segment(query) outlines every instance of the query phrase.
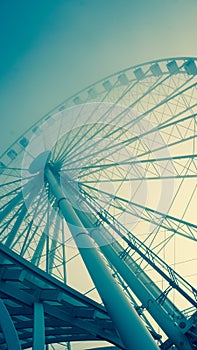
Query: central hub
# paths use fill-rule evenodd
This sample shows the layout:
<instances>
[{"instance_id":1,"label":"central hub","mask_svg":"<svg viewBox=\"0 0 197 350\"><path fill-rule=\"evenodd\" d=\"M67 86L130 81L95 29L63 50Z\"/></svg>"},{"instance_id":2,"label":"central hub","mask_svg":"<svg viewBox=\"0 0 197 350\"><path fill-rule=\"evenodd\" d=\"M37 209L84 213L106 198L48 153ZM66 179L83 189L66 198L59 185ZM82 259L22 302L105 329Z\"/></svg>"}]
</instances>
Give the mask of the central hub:
<instances>
[{"instance_id":1,"label":"central hub","mask_svg":"<svg viewBox=\"0 0 197 350\"><path fill-rule=\"evenodd\" d=\"M51 151L45 151L41 153L32 161L32 162L29 167L29 171L32 175L33 174L44 171L45 166L46 166L49 161L51 155Z\"/></svg>"}]
</instances>

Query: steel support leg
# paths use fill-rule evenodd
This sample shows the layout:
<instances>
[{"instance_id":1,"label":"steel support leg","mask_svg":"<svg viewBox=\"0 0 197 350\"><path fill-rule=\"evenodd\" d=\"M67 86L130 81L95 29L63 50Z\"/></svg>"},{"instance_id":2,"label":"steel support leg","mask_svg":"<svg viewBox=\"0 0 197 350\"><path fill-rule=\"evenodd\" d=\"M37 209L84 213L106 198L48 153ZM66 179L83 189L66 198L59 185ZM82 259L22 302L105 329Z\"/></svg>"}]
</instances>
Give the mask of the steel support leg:
<instances>
[{"instance_id":1,"label":"steel support leg","mask_svg":"<svg viewBox=\"0 0 197 350\"><path fill-rule=\"evenodd\" d=\"M16 330L14 324L8 311L2 300L0 298L0 323L6 342L8 350L22 350Z\"/></svg>"},{"instance_id":2,"label":"steel support leg","mask_svg":"<svg viewBox=\"0 0 197 350\"><path fill-rule=\"evenodd\" d=\"M101 256L101 254L96 247L92 238L88 234L74 210L70 204L69 200L65 196L57 179L50 167L49 166L45 168L45 175L52 191L58 202L63 215L68 225L72 235L77 245L83 260L108 311L119 333L126 350L134 350L138 349L155 350L159 348L140 319L138 315L114 280L109 270Z\"/></svg>"},{"instance_id":3,"label":"steel support leg","mask_svg":"<svg viewBox=\"0 0 197 350\"><path fill-rule=\"evenodd\" d=\"M148 311L166 334L173 342L179 350L192 350L192 348L187 337L182 333L180 328L174 323L172 319L162 307L155 299L149 290L142 283L135 275L132 271L124 262L118 255L109 243L107 243L111 241L111 237L105 227L100 227L96 228L93 224L92 220L82 212L78 212L79 217L84 226L89 228L93 227L93 232L92 236L97 244L99 245L100 249L103 254L107 259L116 269L134 293L142 303L142 305L146 307Z\"/></svg>"},{"instance_id":4,"label":"steel support leg","mask_svg":"<svg viewBox=\"0 0 197 350\"><path fill-rule=\"evenodd\" d=\"M34 320L33 339L33 350L44 350L45 340L45 330L44 315L44 311L43 304L40 302L35 302L34 305Z\"/></svg>"}]
</instances>

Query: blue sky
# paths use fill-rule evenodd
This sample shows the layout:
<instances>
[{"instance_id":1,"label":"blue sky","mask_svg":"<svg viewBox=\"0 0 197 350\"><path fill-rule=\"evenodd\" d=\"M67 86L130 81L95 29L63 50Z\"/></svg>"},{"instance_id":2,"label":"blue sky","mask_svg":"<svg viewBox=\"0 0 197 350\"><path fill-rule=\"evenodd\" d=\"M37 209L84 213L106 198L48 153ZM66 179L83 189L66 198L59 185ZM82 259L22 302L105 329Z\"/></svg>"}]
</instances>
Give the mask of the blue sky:
<instances>
[{"instance_id":1,"label":"blue sky","mask_svg":"<svg viewBox=\"0 0 197 350\"><path fill-rule=\"evenodd\" d=\"M197 14L197 0L80 0L0 0L0 105L1 127L1 152L25 130L57 104L73 93L93 82L128 66L153 59L172 56L197 56L197 48L196 44L197 28L196 22Z\"/></svg>"}]
</instances>

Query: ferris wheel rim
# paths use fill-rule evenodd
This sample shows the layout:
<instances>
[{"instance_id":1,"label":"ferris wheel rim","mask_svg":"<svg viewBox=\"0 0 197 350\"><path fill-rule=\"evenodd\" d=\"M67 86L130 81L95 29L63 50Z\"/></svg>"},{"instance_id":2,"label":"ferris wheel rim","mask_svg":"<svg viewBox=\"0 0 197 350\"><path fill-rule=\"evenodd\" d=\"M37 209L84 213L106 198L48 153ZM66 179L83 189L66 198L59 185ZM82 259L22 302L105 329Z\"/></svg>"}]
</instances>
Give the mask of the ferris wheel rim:
<instances>
[{"instance_id":1,"label":"ferris wheel rim","mask_svg":"<svg viewBox=\"0 0 197 350\"><path fill-rule=\"evenodd\" d=\"M129 71L132 70L146 66L149 66L156 63L169 62L176 60L174 61L184 61L193 60L197 62L197 57L189 56L180 56L182 57L176 56L178 57L170 57L166 58L156 59L141 63L129 66L129 67L119 70L118 72L112 73L103 78L100 79L95 82L88 85L81 89L76 93L68 97L53 108L50 110L36 122L28 128L9 146L3 152L0 156L0 161L6 154L11 149L21 140L21 137L25 136L30 131L34 128L38 126L38 125L49 117L54 113L60 111L61 109L67 101L72 100L79 95L84 92L87 91L93 87L113 77L118 76L118 75Z\"/></svg>"}]
</instances>

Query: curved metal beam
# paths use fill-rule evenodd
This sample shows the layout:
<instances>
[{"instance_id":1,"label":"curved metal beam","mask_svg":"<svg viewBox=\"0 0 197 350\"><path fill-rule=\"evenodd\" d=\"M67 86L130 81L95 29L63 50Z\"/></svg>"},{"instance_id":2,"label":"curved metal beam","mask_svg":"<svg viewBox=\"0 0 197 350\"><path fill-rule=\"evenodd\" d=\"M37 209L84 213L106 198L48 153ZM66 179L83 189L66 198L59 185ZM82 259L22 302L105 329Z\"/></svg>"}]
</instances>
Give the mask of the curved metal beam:
<instances>
[{"instance_id":1,"label":"curved metal beam","mask_svg":"<svg viewBox=\"0 0 197 350\"><path fill-rule=\"evenodd\" d=\"M0 301L0 323L2 330L4 334L8 349L9 350L22 350L19 340L18 335L15 328L14 324L6 307L1 298Z\"/></svg>"}]
</instances>

